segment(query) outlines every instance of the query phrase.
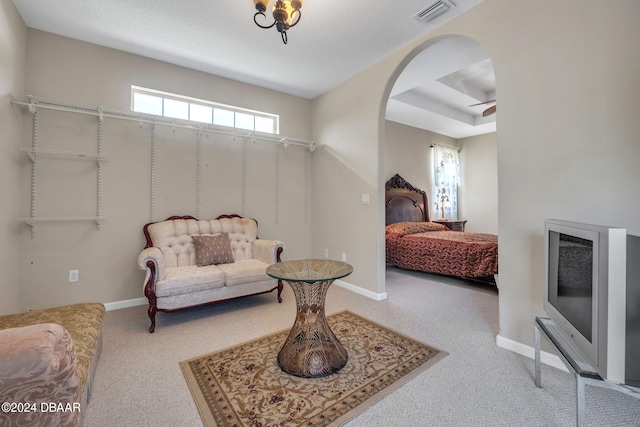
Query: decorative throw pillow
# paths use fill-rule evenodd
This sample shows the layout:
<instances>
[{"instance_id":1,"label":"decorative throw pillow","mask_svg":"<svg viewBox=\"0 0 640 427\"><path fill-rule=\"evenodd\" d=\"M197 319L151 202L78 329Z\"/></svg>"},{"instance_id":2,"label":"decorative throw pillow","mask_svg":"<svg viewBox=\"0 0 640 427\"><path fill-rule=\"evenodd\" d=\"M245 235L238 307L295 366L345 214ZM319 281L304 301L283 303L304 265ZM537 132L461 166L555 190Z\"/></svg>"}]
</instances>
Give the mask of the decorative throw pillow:
<instances>
[{"instance_id":1,"label":"decorative throw pillow","mask_svg":"<svg viewBox=\"0 0 640 427\"><path fill-rule=\"evenodd\" d=\"M228 234L227 232L222 234L214 235L191 235L195 245L196 255L196 262L197 266L203 266L215 264L220 264L233 263L234 259Z\"/></svg>"}]
</instances>

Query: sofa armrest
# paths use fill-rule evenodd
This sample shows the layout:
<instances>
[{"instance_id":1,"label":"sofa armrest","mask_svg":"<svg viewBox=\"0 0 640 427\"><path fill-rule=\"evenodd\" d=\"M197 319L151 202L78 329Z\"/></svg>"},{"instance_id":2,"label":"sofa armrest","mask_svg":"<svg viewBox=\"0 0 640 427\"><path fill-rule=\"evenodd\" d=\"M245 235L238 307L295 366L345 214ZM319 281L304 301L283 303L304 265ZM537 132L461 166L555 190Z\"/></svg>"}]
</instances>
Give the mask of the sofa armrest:
<instances>
[{"instance_id":1,"label":"sofa armrest","mask_svg":"<svg viewBox=\"0 0 640 427\"><path fill-rule=\"evenodd\" d=\"M36 404L35 411L0 412L0 425L22 425L27 420L29 425L61 425L78 425L80 414L79 375L74 345L68 331L60 325L51 323L44 323L0 330L0 395L3 403L23 403ZM40 404L60 404L73 409L69 411L55 412L41 411Z\"/></svg>"},{"instance_id":2,"label":"sofa armrest","mask_svg":"<svg viewBox=\"0 0 640 427\"><path fill-rule=\"evenodd\" d=\"M155 277L156 281L165 279L165 271L164 258L160 249L156 247L148 247L141 252L138 257L138 265L139 269L147 271L147 278L145 279L145 283L147 282L150 272L150 268L147 262L153 262L155 269Z\"/></svg>"},{"instance_id":3,"label":"sofa armrest","mask_svg":"<svg viewBox=\"0 0 640 427\"><path fill-rule=\"evenodd\" d=\"M157 282L166 278L166 272L163 253L158 247L151 246L144 249L138 256L138 267L142 270L146 270L146 274L143 285L143 291L145 296L149 302L149 307L148 312L151 319L151 324L149 331L154 333L155 327L155 314L157 310L157 299L155 286Z\"/></svg>"},{"instance_id":4,"label":"sofa armrest","mask_svg":"<svg viewBox=\"0 0 640 427\"><path fill-rule=\"evenodd\" d=\"M284 244L282 241L274 240L268 240L258 239L253 242L253 257L262 261L268 264L273 264L280 261L280 255L284 249Z\"/></svg>"}]
</instances>

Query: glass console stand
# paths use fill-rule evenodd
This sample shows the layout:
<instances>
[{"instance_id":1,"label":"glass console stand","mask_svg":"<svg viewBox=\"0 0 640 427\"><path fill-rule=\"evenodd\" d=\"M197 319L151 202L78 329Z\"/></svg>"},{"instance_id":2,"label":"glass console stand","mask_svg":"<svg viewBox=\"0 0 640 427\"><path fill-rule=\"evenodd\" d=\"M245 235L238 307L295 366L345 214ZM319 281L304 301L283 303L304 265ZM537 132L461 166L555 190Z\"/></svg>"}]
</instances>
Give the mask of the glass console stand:
<instances>
[{"instance_id":1,"label":"glass console stand","mask_svg":"<svg viewBox=\"0 0 640 427\"><path fill-rule=\"evenodd\" d=\"M284 371L295 376L306 378L319 378L336 373L346 365L348 358L348 353L328 325L325 314L325 299L327 291L334 280L342 278L352 273L353 269L351 265L338 261L318 259L305 259L277 263L268 267L266 271L269 276L285 281L289 284L295 295L297 310L295 322L277 357L278 366Z\"/></svg>"},{"instance_id":2,"label":"glass console stand","mask_svg":"<svg viewBox=\"0 0 640 427\"><path fill-rule=\"evenodd\" d=\"M640 399L640 388L610 382L602 379L591 365L585 361L580 359L576 350L572 343L564 338L552 320L544 317L536 317L534 330L535 336L535 383L537 387L541 388L540 333L542 332L558 351L560 354L560 358L565 365L576 378L576 426L581 427L585 425L585 385L591 385L615 390Z\"/></svg>"}]
</instances>

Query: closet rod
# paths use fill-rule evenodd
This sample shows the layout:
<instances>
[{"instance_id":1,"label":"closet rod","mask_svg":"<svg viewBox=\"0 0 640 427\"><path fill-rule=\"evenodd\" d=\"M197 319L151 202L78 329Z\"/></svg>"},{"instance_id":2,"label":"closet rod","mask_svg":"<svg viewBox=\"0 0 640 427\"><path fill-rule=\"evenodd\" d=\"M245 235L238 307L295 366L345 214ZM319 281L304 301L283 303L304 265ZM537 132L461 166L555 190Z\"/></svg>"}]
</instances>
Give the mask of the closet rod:
<instances>
[{"instance_id":1,"label":"closet rod","mask_svg":"<svg viewBox=\"0 0 640 427\"><path fill-rule=\"evenodd\" d=\"M102 118L106 117L137 122L141 124L145 123L204 132L209 133L221 134L230 136L270 142L281 144L286 148L290 145L303 147L313 152L316 146L315 142L294 138L274 135L253 131L231 131L223 129L214 125L203 124L200 126L189 124L180 119L170 120L161 117L155 118L151 118L141 114L133 114L115 110L106 109L101 107L93 108L73 105L60 102L55 102L42 99L32 96L27 96L29 102L12 101L13 104L28 107L32 113L38 108L42 108L61 111L71 112L96 116Z\"/></svg>"},{"instance_id":2,"label":"closet rod","mask_svg":"<svg viewBox=\"0 0 640 427\"><path fill-rule=\"evenodd\" d=\"M443 144L432 144L434 143L430 144L430 148L434 148L437 146L454 149L458 151L459 152L461 152L461 148Z\"/></svg>"}]
</instances>

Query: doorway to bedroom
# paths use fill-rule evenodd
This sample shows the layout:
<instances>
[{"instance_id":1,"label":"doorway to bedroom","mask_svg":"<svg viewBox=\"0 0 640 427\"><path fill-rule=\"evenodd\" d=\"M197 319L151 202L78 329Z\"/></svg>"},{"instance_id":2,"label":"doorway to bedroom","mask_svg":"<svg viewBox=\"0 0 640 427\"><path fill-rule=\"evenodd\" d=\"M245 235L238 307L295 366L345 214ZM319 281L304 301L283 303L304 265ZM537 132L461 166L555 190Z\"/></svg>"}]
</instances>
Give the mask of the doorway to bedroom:
<instances>
[{"instance_id":1,"label":"doorway to bedroom","mask_svg":"<svg viewBox=\"0 0 640 427\"><path fill-rule=\"evenodd\" d=\"M426 194L425 216L430 221L440 222L449 229L471 233L494 235L496 243L496 268L497 272L498 192L496 119L498 115L496 87L492 61L486 51L474 40L460 36L447 36L426 42L405 59L404 66L391 86L386 106L384 127L386 143L384 160L385 182L398 175L407 183ZM450 175L456 163L459 171L458 181L451 182ZM442 152L455 154L456 160L443 162ZM430 272L429 266L417 266L413 269ZM387 252L387 265L395 265ZM446 186L442 178L443 170L446 176ZM454 277L436 276L441 279Z\"/></svg>"}]
</instances>

